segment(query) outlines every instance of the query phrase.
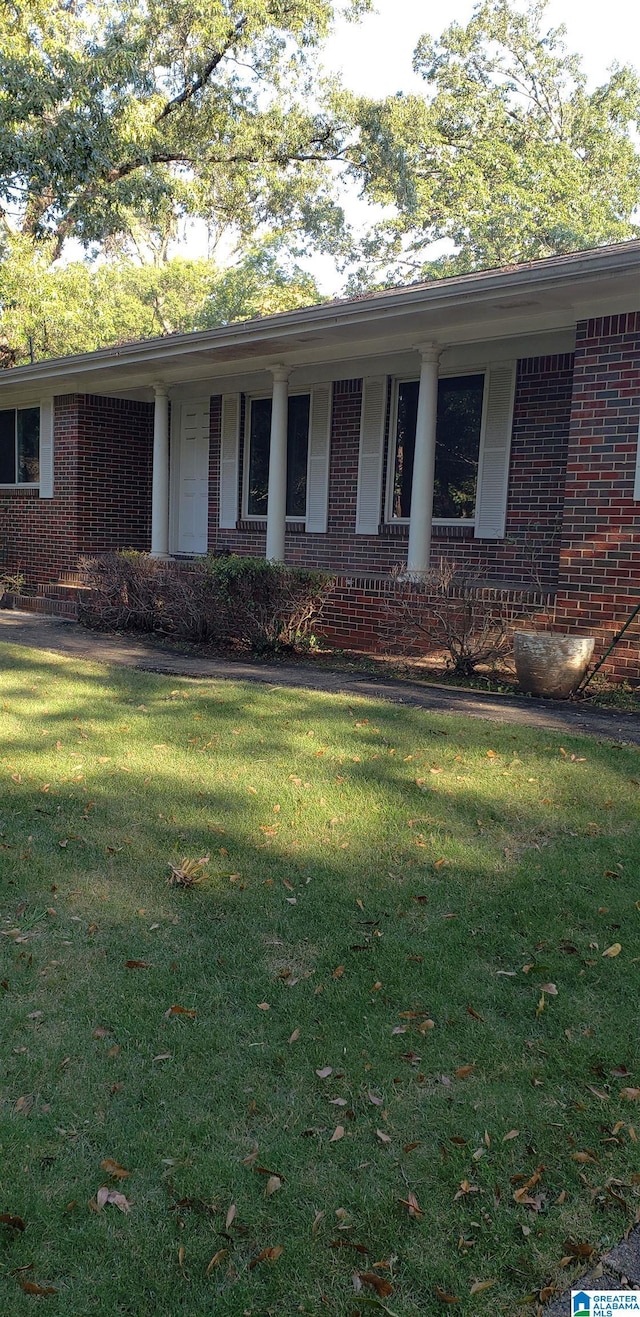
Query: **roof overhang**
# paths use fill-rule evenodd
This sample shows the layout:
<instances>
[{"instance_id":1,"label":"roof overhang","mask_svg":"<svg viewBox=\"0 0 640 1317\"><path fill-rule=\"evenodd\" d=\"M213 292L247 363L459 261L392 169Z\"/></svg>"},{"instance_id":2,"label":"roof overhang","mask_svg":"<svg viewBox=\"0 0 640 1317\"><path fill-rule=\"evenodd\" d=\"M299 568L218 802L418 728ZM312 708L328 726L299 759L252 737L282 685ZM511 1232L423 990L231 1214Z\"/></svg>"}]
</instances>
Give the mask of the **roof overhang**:
<instances>
[{"instance_id":1,"label":"roof overhang","mask_svg":"<svg viewBox=\"0 0 640 1317\"><path fill-rule=\"evenodd\" d=\"M578 321L595 316L635 310L640 306L640 241L635 241L502 269L438 280L231 324L221 328L136 342L77 356L47 360L0 373L0 406L7 406L27 395L78 392L151 396L155 381L171 387L198 381L221 381L261 373L282 361L295 372L324 365L335 378L335 364L409 352L424 341L451 347L572 330Z\"/></svg>"}]
</instances>

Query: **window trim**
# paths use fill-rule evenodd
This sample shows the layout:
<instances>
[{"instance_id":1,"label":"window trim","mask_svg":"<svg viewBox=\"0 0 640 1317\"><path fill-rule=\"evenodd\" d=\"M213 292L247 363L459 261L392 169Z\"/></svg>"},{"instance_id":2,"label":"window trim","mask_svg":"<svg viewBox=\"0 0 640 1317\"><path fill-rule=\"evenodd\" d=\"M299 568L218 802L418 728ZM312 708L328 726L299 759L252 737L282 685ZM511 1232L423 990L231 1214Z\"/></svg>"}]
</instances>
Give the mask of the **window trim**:
<instances>
[{"instance_id":1,"label":"window trim","mask_svg":"<svg viewBox=\"0 0 640 1317\"><path fill-rule=\"evenodd\" d=\"M0 482L0 490L39 490L41 482L40 464L42 429L42 404L36 404L16 405L12 407L0 407L0 411L14 411L14 434L16 474L18 469L17 428L17 416L19 411L37 410L39 417L38 440L38 458L39 476L37 481L30 482L24 481Z\"/></svg>"},{"instance_id":2,"label":"window trim","mask_svg":"<svg viewBox=\"0 0 640 1317\"><path fill-rule=\"evenodd\" d=\"M392 514L398 418L399 388L402 383L416 383L416 375L403 375L392 378L392 386L387 453L387 464L384 509L384 524L394 526L410 526L410 517L394 517ZM463 370L451 368L439 372L438 379L454 379L482 375L484 379L478 460L478 476L476 490L478 488L485 437L489 366L485 364L474 368L467 367ZM473 518L432 518L432 526L446 528L464 527L475 528L476 520L475 514Z\"/></svg>"},{"instance_id":3,"label":"window trim","mask_svg":"<svg viewBox=\"0 0 640 1317\"><path fill-rule=\"evenodd\" d=\"M244 418L242 448L243 457L242 480L241 517L244 521L266 525L268 514L256 514L248 512L249 490L249 483L251 428L251 406L254 401L272 400L274 395L262 392L245 394ZM307 441L307 459L305 505L305 515L286 515L286 522L306 527L308 511L309 465L313 396L313 388L308 388L296 388L289 390L288 397L301 396L309 396L309 421Z\"/></svg>"},{"instance_id":4,"label":"window trim","mask_svg":"<svg viewBox=\"0 0 640 1317\"><path fill-rule=\"evenodd\" d=\"M634 478L633 497L633 501L640 502L640 418L639 416L637 442L636 451L636 460Z\"/></svg>"}]
</instances>

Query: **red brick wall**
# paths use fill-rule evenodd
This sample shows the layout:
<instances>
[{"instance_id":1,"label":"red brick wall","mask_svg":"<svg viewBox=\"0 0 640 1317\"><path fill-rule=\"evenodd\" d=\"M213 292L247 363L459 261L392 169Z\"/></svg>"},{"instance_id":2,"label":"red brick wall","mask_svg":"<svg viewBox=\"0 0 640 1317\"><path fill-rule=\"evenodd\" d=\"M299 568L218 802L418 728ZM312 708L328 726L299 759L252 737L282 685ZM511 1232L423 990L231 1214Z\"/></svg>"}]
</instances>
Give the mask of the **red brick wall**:
<instances>
[{"instance_id":1,"label":"red brick wall","mask_svg":"<svg viewBox=\"0 0 640 1317\"><path fill-rule=\"evenodd\" d=\"M36 489L22 488L0 490L0 570L23 571L29 584L52 581L60 571L75 569L79 555L120 547L150 548L150 489L152 446L153 408L150 404L90 396L68 395L56 397L54 417L54 498L41 500Z\"/></svg>"},{"instance_id":2,"label":"red brick wall","mask_svg":"<svg viewBox=\"0 0 640 1317\"><path fill-rule=\"evenodd\" d=\"M572 355L564 354L519 362L513 429L506 536L504 541L475 541L472 527L434 528L434 552L494 578L525 581L538 576L546 589L556 583L558 566L558 534L562 510L562 495L571 403ZM355 535L358 458L362 383L359 379L336 382L333 389L328 528L326 535L310 534L290 523L286 538L286 560L297 565L324 568L349 576L387 576L394 566L406 560L408 526L383 526L383 508L381 503L381 532L374 536ZM238 553L264 554L266 535L263 523L239 522L235 531L217 529L217 514L219 479L220 399L213 398L211 408L209 545L213 549L225 548Z\"/></svg>"},{"instance_id":3,"label":"red brick wall","mask_svg":"<svg viewBox=\"0 0 640 1317\"><path fill-rule=\"evenodd\" d=\"M595 634L600 648L611 640L640 600L640 504L633 499L640 407L640 311L582 322L577 328L574 382L561 547L557 614L559 623L583 633ZM640 674L640 625L637 621L607 665L607 672L637 678Z\"/></svg>"}]
</instances>

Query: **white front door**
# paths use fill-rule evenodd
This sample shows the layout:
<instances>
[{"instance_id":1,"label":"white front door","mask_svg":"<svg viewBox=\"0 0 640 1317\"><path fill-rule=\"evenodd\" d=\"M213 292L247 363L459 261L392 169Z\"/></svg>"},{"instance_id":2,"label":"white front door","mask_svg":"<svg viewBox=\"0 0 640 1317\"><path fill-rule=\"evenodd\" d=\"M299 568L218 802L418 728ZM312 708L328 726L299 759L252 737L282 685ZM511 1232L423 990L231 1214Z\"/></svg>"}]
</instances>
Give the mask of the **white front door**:
<instances>
[{"instance_id":1,"label":"white front door","mask_svg":"<svg viewBox=\"0 0 640 1317\"><path fill-rule=\"evenodd\" d=\"M207 553L208 537L209 398L192 403L180 403L178 471L177 527L176 548L177 553Z\"/></svg>"}]
</instances>

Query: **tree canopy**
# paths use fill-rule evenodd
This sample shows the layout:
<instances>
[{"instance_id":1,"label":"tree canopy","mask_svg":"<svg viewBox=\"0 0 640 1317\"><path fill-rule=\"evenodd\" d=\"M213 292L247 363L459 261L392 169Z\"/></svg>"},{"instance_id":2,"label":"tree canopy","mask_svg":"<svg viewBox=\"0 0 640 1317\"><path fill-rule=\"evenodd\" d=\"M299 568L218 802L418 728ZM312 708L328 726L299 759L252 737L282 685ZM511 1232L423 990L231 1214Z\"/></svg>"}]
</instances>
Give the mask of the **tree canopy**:
<instances>
[{"instance_id":1,"label":"tree canopy","mask_svg":"<svg viewBox=\"0 0 640 1317\"><path fill-rule=\"evenodd\" d=\"M423 35L414 53L414 69L426 80L425 96L399 94L378 102L361 99L353 105L361 133L351 158L366 199L389 208L389 217L373 230L363 248L359 284L382 278L385 282L503 265L617 241L640 234L632 215L640 203L640 157L633 140L633 129L640 129L640 78L630 66L615 66L604 84L589 92L579 57L566 51L564 27L545 29L546 0L534 0L526 10L505 0L481 0L466 27L453 22L438 39ZM426 249L437 240L446 240L447 253L434 262Z\"/></svg>"},{"instance_id":2,"label":"tree canopy","mask_svg":"<svg viewBox=\"0 0 640 1317\"><path fill-rule=\"evenodd\" d=\"M336 7L331 0L109 0L5 0L0 9L0 212L5 228L39 240L53 236L53 256L59 256L67 238L87 246L130 233L139 224L155 235L167 233L180 213L204 217L219 233L230 226L246 237L264 225L330 242L342 217L333 200L329 162L341 158L347 130L335 84L318 73L315 51L330 29ZM346 0L349 14L366 9L371 0Z\"/></svg>"}]
</instances>

